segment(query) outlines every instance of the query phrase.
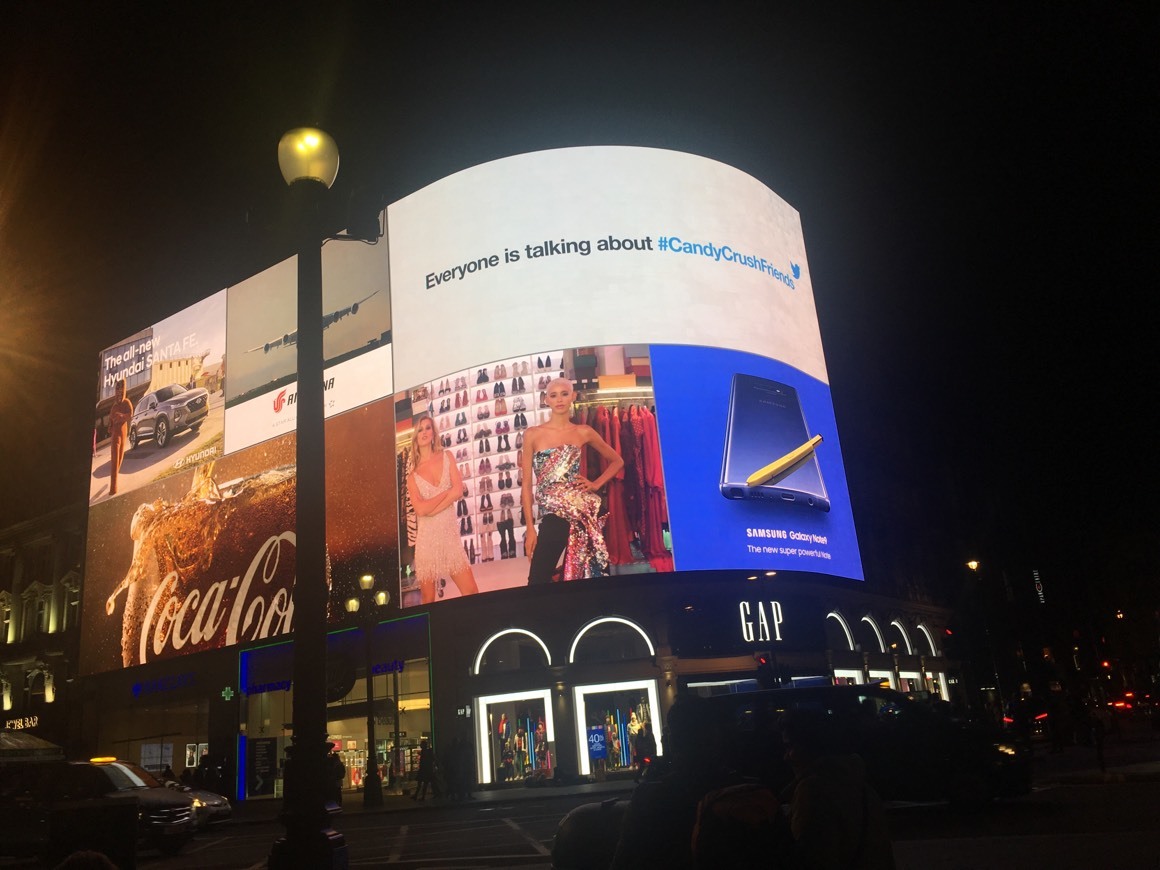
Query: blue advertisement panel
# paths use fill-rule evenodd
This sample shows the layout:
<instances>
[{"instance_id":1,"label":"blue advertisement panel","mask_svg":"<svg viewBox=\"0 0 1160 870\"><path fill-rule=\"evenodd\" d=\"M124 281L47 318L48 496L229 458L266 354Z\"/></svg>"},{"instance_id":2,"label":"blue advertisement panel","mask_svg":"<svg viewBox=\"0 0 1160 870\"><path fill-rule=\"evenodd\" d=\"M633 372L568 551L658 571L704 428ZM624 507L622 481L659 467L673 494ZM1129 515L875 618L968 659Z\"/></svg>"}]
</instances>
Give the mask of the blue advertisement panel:
<instances>
[{"instance_id":1,"label":"blue advertisement panel","mask_svg":"<svg viewBox=\"0 0 1160 870\"><path fill-rule=\"evenodd\" d=\"M607 758L607 746L604 727L600 725L588 727L588 733L587 737L589 758L592 760L603 760Z\"/></svg>"},{"instance_id":2,"label":"blue advertisement panel","mask_svg":"<svg viewBox=\"0 0 1160 870\"><path fill-rule=\"evenodd\" d=\"M705 570L725 567L805 571L862 579L862 571L829 387L779 362L753 354L721 349L656 345L650 348L658 407L666 410L658 415L677 570ZM805 445L811 445L799 460L749 483L751 476Z\"/></svg>"}]
</instances>

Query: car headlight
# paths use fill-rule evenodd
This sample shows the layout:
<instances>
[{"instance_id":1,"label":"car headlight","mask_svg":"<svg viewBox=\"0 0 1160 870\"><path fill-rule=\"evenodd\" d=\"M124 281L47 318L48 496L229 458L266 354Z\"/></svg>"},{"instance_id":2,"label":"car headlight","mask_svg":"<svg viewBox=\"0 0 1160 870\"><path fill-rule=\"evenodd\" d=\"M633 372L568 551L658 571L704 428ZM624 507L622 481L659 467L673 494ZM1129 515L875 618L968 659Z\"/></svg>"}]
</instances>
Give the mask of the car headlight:
<instances>
[{"instance_id":1,"label":"car headlight","mask_svg":"<svg viewBox=\"0 0 1160 870\"><path fill-rule=\"evenodd\" d=\"M1017 747L1012 744L1004 743L994 744L994 748L999 752L1006 755L1013 756L1017 755Z\"/></svg>"},{"instance_id":2,"label":"car headlight","mask_svg":"<svg viewBox=\"0 0 1160 870\"><path fill-rule=\"evenodd\" d=\"M200 799L195 797L192 801L192 805L195 809L205 807L205 802Z\"/></svg>"}]
</instances>

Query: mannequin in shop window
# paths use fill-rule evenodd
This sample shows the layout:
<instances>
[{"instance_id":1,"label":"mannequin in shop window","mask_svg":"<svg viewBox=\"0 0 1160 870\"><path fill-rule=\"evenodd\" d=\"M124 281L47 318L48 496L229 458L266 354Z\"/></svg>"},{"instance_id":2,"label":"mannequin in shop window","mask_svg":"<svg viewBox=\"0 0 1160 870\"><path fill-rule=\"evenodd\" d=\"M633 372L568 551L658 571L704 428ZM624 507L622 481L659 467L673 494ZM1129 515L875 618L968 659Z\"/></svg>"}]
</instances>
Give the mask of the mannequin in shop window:
<instances>
[{"instance_id":1,"label":"mannequin in shop window","mask_svg":"<svg viewBox=\"0 0 1160 870\"><path fill-rule=\"evenodd\" d=\"M526 535L526 551L531 560L529 585L551 582L562 552L564 556L562 580L603 576L608 573L609 560L603 532L599 492L624 465L623 459L588 425L571 423L572 403L575 397L571 381L558 377L548 383L544 397L550 412L549 421L526 430L522 466L523 479L535 482L534 487L524 486L521 495L525 516L533 517L533 497L541 512L539 529L529 526ZM591 447L608 463L604 471L595 481L580 475L581 456L585 447Z\"/></svg>"},{"instance_id":2,"label":"mannequin in shop window","mask_svg":"<svg viewBox=\"0 0 1160 870\"><path fill-rule=\"evenodd\" d=\"M414 561L422 602L427 605L436 599L436 583L440 578L449 577L457 586L461 595L475 594L478 590L472 569L461 546L455 517L450 508L463 497L463 483L458 466L440 444L431 417L424 415L416 420L410 455L411 471L407 479L408 495L417 517L417 530Z\"/></svg>"},{"instance_id":3,"label":"mannequin in shop window","mask_svg":"<svg viewBox=\"0 0 1160 870\"><path fill-rule=\"evenodd\" d=\"M534 749L535 767L541 770L548 769L546 729L544 719L540 718L537 723L534 734Z\"/></svg>"},{"instance_id":4,"label":"mannequin in shop window","mask_svg":"<svg viewBox=\"0 0 1160 870\"><path fill-rule=\"evenodd\" d=\"M518 727L514 741L515 769L516 776L520 776L524 775L527 769L528 756L527 745L527 737L524 727Z\"/></svg>"}]
</instances>

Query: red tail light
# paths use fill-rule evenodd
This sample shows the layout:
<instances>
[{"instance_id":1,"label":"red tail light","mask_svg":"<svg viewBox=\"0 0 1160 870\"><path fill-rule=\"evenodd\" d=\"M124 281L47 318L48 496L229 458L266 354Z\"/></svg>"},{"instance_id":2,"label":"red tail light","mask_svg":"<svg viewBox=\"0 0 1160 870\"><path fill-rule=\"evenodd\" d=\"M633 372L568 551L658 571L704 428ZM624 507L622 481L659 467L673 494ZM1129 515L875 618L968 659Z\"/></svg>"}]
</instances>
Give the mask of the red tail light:
<instances>
[{"instance_id":1,"label":"red tail light","mask_svg":"<svg viewBox=\"0 0 1160 870\"><path fill-rule=\"evenodd\" d=\"M1039 714L1034 717L1036 721L1045 719L1048 717L1048 713L1044 712L1044 713Z\"/></svg>"}]
</instances>

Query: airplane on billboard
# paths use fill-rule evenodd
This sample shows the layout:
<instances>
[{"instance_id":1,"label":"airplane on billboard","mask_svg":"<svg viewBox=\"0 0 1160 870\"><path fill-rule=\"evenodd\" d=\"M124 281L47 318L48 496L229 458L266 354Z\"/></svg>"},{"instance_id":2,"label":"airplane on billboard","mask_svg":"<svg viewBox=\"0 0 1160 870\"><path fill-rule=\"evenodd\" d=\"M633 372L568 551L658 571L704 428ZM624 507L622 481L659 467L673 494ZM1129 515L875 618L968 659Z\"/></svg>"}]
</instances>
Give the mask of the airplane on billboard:
<instances>
[{"instance_id":1,"label":"airplane on billboard","mask_svg":"<svg viewBox=\"0 0 1160 870\"><path fill-rule=\"evenodd\" d=\"M368 296L353 303L349 306L324 315L322 319L322 325L323 331L348 315L358 315L360 306L380 291L376 290ZM260 350L268 354L271 350L296 344L298 339L298 330L279 336L244 352L248 353Z\"/></svg>"}]
</instances>

